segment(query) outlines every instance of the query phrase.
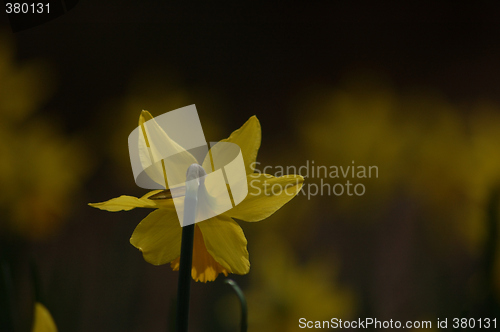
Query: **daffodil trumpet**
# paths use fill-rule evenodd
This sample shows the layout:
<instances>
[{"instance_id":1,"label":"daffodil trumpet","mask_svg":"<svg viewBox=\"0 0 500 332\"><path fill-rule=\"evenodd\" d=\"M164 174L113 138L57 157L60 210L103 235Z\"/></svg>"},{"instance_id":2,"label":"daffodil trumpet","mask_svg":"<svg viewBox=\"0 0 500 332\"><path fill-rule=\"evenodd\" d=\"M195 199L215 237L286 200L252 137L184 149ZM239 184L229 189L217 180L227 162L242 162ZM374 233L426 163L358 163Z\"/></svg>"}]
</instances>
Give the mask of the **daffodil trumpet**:
<instances>
[{"instance_id":1,"label":"daffodil trumpet","mask_svg":"<svg viewBox=\"0 0 500 332\"><path fill-rule=\"evenodd\" d=\"M198 192L201 186L203 189L203 177L207 174L199 164L192 164L188 169L186 179L185 205L183 225L188 225L183 227L182 233L181 246L178 288L176 330L179 332L188 331L189 304L191 273L192 260L196 212L198 203Z\"/></svg>"}]
</instances>

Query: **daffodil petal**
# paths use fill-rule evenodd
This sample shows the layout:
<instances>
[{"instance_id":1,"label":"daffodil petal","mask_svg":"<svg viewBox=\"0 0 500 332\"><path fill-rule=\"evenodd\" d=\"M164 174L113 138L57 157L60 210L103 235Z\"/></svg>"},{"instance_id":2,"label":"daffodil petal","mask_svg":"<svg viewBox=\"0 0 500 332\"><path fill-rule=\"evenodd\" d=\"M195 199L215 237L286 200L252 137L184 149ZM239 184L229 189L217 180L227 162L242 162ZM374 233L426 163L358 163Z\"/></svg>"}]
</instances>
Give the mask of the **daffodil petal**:
<instances>
[{"instance_id":1,"label":"daffodil petal","mask_svg":"<svg viewBox=\"0 0 500 332\"><path fill-rule=\"evenodd\" d=\"M261 142L261 128L260 123L256 116L252 116L249 120L247 120L243 126L235 131L226 139L221 140L220 142L228 142L237 144L240 148L243 156L245 166L246 174L254 173L255 163ZM202 166L208 173L212 171L210 156L208 153ZM220 160L225 158L217 156L217 148L210 152L216 154L211 157L217 160ZM224 153L225 149L219 149L220 153Z\"/></svg>"},{"instance_id":2,"label":"daffodil petal","mask_svg":"<svg viewBox=\"0 0 500 332\"><path fill-rule=\"evenodd\" d=\"M241 274L245 274L249 272L250 265L249 260L249 255L247 249L247 241L241 228L233 219L220 215L213 218L197 223L201 231L206 248L210 255L230 273Z\"/></svg>"},{"instance_id":3,"label":"daffodil petal","mask_svg":"<svg viewBox=\"0 0 500 332\"><path fill-rule=\"evenodd\" d=\"M146 199L164 190L154 190L152 191L151 191L141 197L141 199Z\"/></svg>"},{"instance_id":4,"label":"daffodil petal","mask_svg":"<svg viewBox=\"0 0 500 332\"><path fill-rule=\"evenodd\" d=\"M180 255L181 233L182 230L178 220L175 210L167 209L157 209L151 213L137 225L130 239L130 243L142 252L145 260L154 265L162 265L170 262Z\"/></svg>"},{"instance_id":5,"label":"daffodil petal","mask_svg":"<svg viewBox=\"0 0 500 332\"><path fill-rule=\"evenodd\" d=\"M98 203L89 203L88 205L99 209L108 211L112 212L123 211L127 211L131 210L135 208L166 208L165 202L158 201L147 199L151 196L161 191L162 190L156 190L152 191L140 198L135 197L131 196L123 195L119 197L111 199L107 201Z\"/></svg>"},{"instance_id":6,"label":"daffodil petal","mask_svg":"<svg viewBox=\"0 0 500 332\"><path fill-rule=\"evenodd\" d=\"M288 175L280 177L275 177L271 175L258 173L255 173L247 176L248 186L249 193L242 202L223 214L230 217L251 222L263 220L271 215L298 194L303 184L304 178L299 175Z\"/></svg>"},{"instance_id":7,"label":"daffodil petal","mask_svg":"<svg viewBox=\"0 0 500 332\"><path fill-rule=\"evenodd\" d=\"M191 153L187 151L169 136L148 111L143 110L139 119L139 125L143 139L139 139L139 157L143 168L149 177L158 184L167 188L172 187L185 182L186 171L189 166L197 161Z\"/></svg>"},{"instance_id":8,"label":"daffodil petal","mask_svg":"<svg viewBox=\"0 0 500 332\"><path fill-rule=\"evenodd\" d=\"M149 202L142 199L130 196L122 195L122 196L108 200L108 201L97 203L89 203L89 207L90 206L103 210L114 212L119 211L128 211L138 207L149 208L154 208L155 206L154 202Z\"/></svg>"},{"instance_id":9,"label":"daffodil petal","mask_svg":"<svg viewBox=\"0 0 500 332\"><path fill-rule=\"evenodd\" d=\"M34 311L34 319L33 323L32 332L56 332L58 331L55 323L50 313L46 307L42 304L36 301Z\"/></svg>"}]
</instances>

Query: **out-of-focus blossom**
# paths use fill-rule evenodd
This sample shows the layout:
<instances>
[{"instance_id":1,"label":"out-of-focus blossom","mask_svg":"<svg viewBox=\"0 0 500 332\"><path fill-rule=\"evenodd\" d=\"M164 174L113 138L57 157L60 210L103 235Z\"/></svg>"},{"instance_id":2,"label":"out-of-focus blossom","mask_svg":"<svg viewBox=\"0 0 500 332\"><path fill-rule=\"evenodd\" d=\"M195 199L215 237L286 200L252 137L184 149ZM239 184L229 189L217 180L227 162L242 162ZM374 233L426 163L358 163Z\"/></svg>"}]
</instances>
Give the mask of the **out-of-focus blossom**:
<instances>
[{"instance_id":1,"label":"out-of-focus blossom","mask_svg":"<svg viewBox=\"0 0 500 332\"><path fill-rule=\"evenodd\" d=\"M303 102L298 106L297 114L303 114L307 111L308 116L296 121L302 142L310 160L315 162L316 166L320 165L341 167L356 166L377 166L379 171L379 179L373 178L364 178L358 181L364 183L367 188L367 194L355 200L343 195L337 197L332 195L337 207L343 204L348 210L352 209L365 197L375 204L384 202L390 192L396 188L396 184L405 176L405 161L404 154L417 133L401 126L397 117L398 103L397 97L392 90L381 85L371 85L354 80L347 83L347 87L334 89L318 88L318 92L303 98ZM345 179L340 174L340 178L327 178L322 180L331 183L346 183ZM352 183L357 181L349 172L346 177ZM374 190L378 191L376 195L370 195ZM320 179L309 179L316 182Z\"/></svg>"},{"instance_id":2,"label":"out-of-focus blossom","mask_svg":"<svg viewBox=\"0 0 500 332\"><path fill-rule=\"evenodd\" d=\"M2 119L0 127L0 214L2 221L0 225L0 232L35 239L43 238L55 232L67 214L84 175L88 170L90 162L82 142L61 132L60 127L49 118L35 113L51 95L52 80L47 72L47 67L31 62L18 64L14 61L11 43L0 35L0 115Z\"/></svg>"},{"instance_id":3,"label":"out-of-focus blossom","mask_svg":"<svg viewBox=\"0 0 500 332\"><path fill-rule=\"evenodd\" d=\"M309 320L330 320L334 317L345 320L353 317L355 300L354 295L347 286L340 286L336 278L336 267L330 256L328 261L318 258L302 264L298 262L294 253L279 234L268 233L260 235L260 241L256 242L254 274L250 278L251 286L245 292L250 310L249 317L249 330L262 331L300 331L299 324L299 318L305 318ZM231 311L227 313L236 316ZM226 316L220 319L228 319Z\"/></svg>"},{"instance_id":4,"label":"out-of-focus blossom","mask_svg":"<svg viewBox=\"0 0 500 332\"><path fill-rule=\"evenodd\" d=\"M55 323L50 313L46 307L42 304L36 301L34 311L34 318L32 332L56 332L58 331Z\"/></svg>"},{"instance_id":5,"label":"out-of-focus blossom","mask_svg":"<svg viewBox=\"0 0 500 332\"><path fill-rule=\"evenodd\" d=\"M18 123L24 120L43 105L51 95L54 89L53 79L51 76L49 67L44 63L40 61L32 60L20 63L16 62L13 42L7 35L0 32L0 114L2 118L1 125L6 126Z\"/></svg>"},{"instance_id":6,"label":"out-of-focus blossom","mask_svg":"<svg viewBox=\"0 0 500 332\"><path fill-rule=\"evenodd\" d=\"M493 188L498 185L500 177L500 155L495 152L500 143L498 110L491 107L477 106L469 113L447 102L440 96L425 92L400 94L387 85L375 80L364 80L357 77L341 88L324 93L322 99L315 96L304 104L310 114L299 127L307 148L318 160L318 164L349 166L354 161L355 165L378 166L379 177L375 179L353 179L366 185L366 194L356 200L344 195L336 198L353 215L366 210L359 208L359 203L379 213L387 209L388 202L404 193L416 201L425 218L428 229L443 239L459 238L472 252L477 252L485 237L485 210L488 196Z\"/></svg>"},{"instance_id":7,"label":"out-of-focus blossom","mask_svg":"<svg viewBox=\"0 0 500 332\"><path fill-rule=\"evenodd\" d=\"M332 202L333 214L352 221L385 220L389 221L409 213L419 222L418 230L436 256L450 264L454 263L448 258L455 255L457 259L481 261L492 229L488 222L488 205L492 193L500 187L500 130L500 106L483 101L465 106L451 103L439 94L427 91L399 91L378 79L354 76L338 88L324 88L319 95L312 95L298 108L309 115L298 127L306 150L315 158L318 164L348 166L354 161L356 165L376 165L380 171L377 179L353 179L366 185L366 193L361 197L322 197ZM496 254L496 281L500 273L500 249ZM333 183L339 179L325 179ZM494 234L498 240L500 234Z\"/></svg>"}]
</instances>

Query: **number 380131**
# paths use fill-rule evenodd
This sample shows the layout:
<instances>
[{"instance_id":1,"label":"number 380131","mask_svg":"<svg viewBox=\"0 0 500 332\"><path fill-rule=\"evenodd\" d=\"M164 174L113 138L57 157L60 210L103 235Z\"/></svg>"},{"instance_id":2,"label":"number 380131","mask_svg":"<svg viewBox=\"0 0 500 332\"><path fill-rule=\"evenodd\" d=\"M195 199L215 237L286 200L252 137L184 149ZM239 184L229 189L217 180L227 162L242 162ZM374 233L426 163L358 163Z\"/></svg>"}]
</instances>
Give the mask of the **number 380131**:
<instances>
[{"instance_id":1,"label":"number 380131","mask_svg":"<svg viewBox=\"0 0 500 332\"><path fill-rule=\"evenodd\" d=\"M13 14L48 14L50 11L50 3L6 3L6 14Z\"/></svg>"}]
</instances>

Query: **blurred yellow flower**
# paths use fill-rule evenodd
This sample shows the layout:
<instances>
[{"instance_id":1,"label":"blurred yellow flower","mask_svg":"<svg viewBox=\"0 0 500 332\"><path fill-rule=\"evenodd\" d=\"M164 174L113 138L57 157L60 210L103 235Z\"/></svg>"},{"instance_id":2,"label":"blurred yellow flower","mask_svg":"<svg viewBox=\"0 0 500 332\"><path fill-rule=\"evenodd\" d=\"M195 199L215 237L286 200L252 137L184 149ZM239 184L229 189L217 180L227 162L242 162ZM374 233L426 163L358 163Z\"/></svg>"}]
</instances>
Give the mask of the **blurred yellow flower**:
<instances>
[{"instance_id":1,"label":"blurred yellow flower","mask_svg":"<svg viewBox=\"0 0 500 332\"><path fill-rule=\"evenodd\" d=\"M379 78L361 75L353 75L339 88L320 89L321 95L310 95L296 113L309 111L307 119L303 120L298 127L303 143L318 164L347 165L355 161L356 165L376 165L380 170L380 178L362 180L367 188L366 194L355 200L346 195L335 197L334 214L342 213L349 218L366 222L378 218L365 218L365 214L382 215L388 206L403 196L417 202L418 208L426 217L421 221L427 229L427 234L435 239L435 245L447 250L442 253L454 251L457 240L462 242L471 253L479 253L487 233L485 226L485 206L492 190L500 182L500 156L496 152L500 143L498 105L482 103L472 106L467 115L462 106L451 103L438 94L427 91L410 91L401 93ZM384 216L379 220L390 220ZM333 182L337 180L324 179Z\"/></svg>"},{"instance_id":2,"label":"blurred yellow flower","mask_svg":"<svg viewBox=\"0 0 500 332\"><path fill-rule=\"evenodd\" d=\"M248 183L251 183L248 194L244 200L236 206L220 215L195 224L195 229L192 268L192 276L194 280L203 282L212 281L222 272L227 277L228 273L245 274L249 272L250 265L248 257L247 241L242 230L233 218L251 222L259 221L268 217L289 201L298 193L302 186L303 178L298 175L290 175L277 178L271 175L254 173L254 167L261 140L261 128L258 120L254 115L239 129L233 132L230 137L221 141L237 144L241 149L245 165ZM102 203L94 203L89 205L106 211L127 211L137 207L152 208L156 209L140 222L132 235L130 242L143 253L144 259L153 265L162 265L170 262L173 270L178 270L179 266L181 235L181 228L172 200L152 200L148 198L161 191L157 190L151 192L140 198L128 196L121 196ZM139 120L139 124L153 118L148 112L143 111ZM203 165L208 174L212 171L207 166L211 164L208 154ZM176 144L168 141L164 144ZM273 188L272 193L267 188Z\"/></svg>"},{"instance_id":3,"label":"blurred yellow flower","mask_svg":"<svg viewBox=\"0 0 500 332\"><path fill-rule=\"evenodd\" d=\"M36 301L34 311L34 318L32 332L56 332L58 331L55 323L50 313L46 307L42 304Z\"/></svg>"},{"instance_id":4,"label":"blurred yellow flower","mask_svg":"<svg viewBox=\"0 0 500 332\"><path fill-rule=\"evenodd\" d=\"M16 62L14 44L12 38L0 31L0 113L2 117L2 122L8 124L21 122L37 110L51 96L54 86L49 67L47 64L37 60L32 60L24 61L20 64Z\"/></svg>"},{"instance_id":5,"label":"blurred yellow flower","mask_svg":"<svg viewBox=\"0 0 500 332\"><path fill-rule=\"evenodd\" d=\"M33 240L43 239L55 233L64 221L71 208L71 203L75 201L74 197L81 185L83 176L89 171L91 158L87 155L83 142L62 132L54 119L41 114L33 115L51 96L53 81L46 65L31 60L20 64L15 62L12 42L0 33L0 115L2 119L0 123L0 216L0 234L19 236Z\"/></svg>"},{"instance_id":6,"label":"blurred yellow flower","mask_svg":"<svg viewBox=\"0 0 500 332\"><path fill-rule=\"evenodd\" d=\"M327 260L316 258L304 263L299 263L295 254L280 233L267 233L261 235L255 247L256 269L250 284L250 288L246 290L248 305L252 308L252 314L249 318L249 330L265 332L270 331L281 331L286 332L304 330L299 327L299 319L304 317L310 320L330 320L333 316L345 320L353 317L355 305L355 295L347 285L341 285L337 280L337 269L331 255ZM221 319L230 320L225 314L221 313Z\"/></svg>"}]
</instances>

